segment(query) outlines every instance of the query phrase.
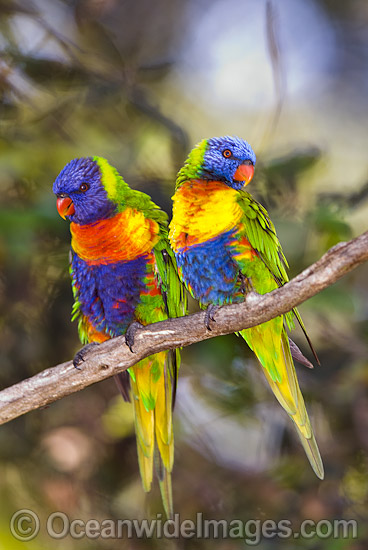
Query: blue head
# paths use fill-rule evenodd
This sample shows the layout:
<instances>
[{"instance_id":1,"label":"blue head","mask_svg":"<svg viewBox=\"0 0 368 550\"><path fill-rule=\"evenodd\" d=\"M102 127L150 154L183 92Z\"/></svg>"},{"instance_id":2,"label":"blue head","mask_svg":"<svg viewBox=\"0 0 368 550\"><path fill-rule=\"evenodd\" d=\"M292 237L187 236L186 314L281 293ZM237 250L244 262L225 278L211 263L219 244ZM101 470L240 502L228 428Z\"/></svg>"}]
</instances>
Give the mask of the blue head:
<instances>
[{"instance_id":1,"label":"blue head","mask_svg":"<svg viewBox=\"0 0 368 550\"><path fill-rule=\"evenodd\" d=\"M226 136L222 137L216 137L205 140L206 144L201 168L202 176L208 179L220 180L236 190L240 189L251 181L254 173L254 166L256 162L256 156L250 145L244 140L235 136Z\"/></svg>"},{"instance_id":2,"label":"blue head","mask_svg":"<svg viewBox=\"0 0 368 550\"><path fill-rule=\"evenodd\" d=\"M110 200L102 181L102 173L99 163L99 158L86 157L75 159L68 163L60 173L53 184L53 191L57 197L57 208L60 215L65 219L66 217L71 221L82 225L91 223L112 216L116 210L116 203Z\"/></svg>"}]
</instances>

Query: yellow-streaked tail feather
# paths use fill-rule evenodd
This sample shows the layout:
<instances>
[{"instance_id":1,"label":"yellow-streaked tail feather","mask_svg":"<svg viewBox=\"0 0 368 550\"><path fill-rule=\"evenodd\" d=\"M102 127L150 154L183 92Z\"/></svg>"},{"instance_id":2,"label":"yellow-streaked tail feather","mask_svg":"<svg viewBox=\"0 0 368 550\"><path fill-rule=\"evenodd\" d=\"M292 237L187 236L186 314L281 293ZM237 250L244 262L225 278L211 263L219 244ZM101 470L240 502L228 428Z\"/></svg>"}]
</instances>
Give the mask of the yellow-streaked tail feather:
<instances>
[{"instance_id":1,"label":"yellow-streaked tail feather","mask_svg":"<svg viewBox=\"0 0 368 550\"><path fill-rule=\"evenodd\" d=\"M166 363L168 352L162 352L143 360L132 368L131 385L134 409L138 459L143 488L146 492L150 492L153 475L153 467L155 462L164 508L168 518L173 517L173 506L172 499L171 478L174 456L174 443L172 419L172 384ZM160 370L153 375L153 364L157 369L157 361L160 361Z\"/></svg>"},{"instance_id":2,"label":"yellow-streaked tail feather","mask_svg":"<svg viewBox=\"0 0 368 550\"><path fill-rule=\"evenodd\" d=\"M277 346L275 340L278 330L272 330L272 321L240 332L242 336L254 352L264 368L262 369L271 388L277 399L293 421L306 454L315 473L320 479L324 479L324 470L322 461L298 382L286 332L283 327L279 335L279 345ZM268 323L270 323L268 330L263 330Z\"/></svg>"},{"instance_id":3,"label":"yellow-streaked tail feather","mask_svg":"<svg viewBox=\"0 0 368 550\"><path fill-rule=\"evenodd\" d=\"M162 500L163 504L166 514L169 519L173 519L173 505L172 492L171 473L164 465L160 454L156 451L155 458L156 472L158 477L161 495Z\"/></svg>"},{"instance_id":4,"label":"yellow-streaked tail feather","mask_svg":"<svg viewBox=\"0 0 368 550\"><path fill-rule=\"evenodd\" d=\"M170 376L165 365L164 371L160 379L160 383L158 384L155 411L155 435L159 451L164 467L168 472L172 472L174 456L172 413L172 385Z\"/></svg>"}]
</instances>

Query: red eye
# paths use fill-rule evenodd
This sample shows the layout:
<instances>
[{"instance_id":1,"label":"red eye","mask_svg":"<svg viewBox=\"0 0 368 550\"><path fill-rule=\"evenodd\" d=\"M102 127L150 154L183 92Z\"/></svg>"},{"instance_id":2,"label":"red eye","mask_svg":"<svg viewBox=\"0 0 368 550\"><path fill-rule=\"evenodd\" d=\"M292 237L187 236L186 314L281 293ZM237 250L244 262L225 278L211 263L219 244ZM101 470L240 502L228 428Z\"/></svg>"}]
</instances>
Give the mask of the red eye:
<instances>
[{"instance_id":1,"label":"red eye","mask_svg":"<svg viewBox=\"0 0 368 550\"><path fill-rule=\"evenodd\" d=\"M80 191L83 192L87 191L89 189L89 185L86 183L82 183L79 188Z\"/></svg>"},{"instance_id":2,"label":"red eye","mask_svg":"<svg viewBox=\"0 0 368 550\"><path fill-rule=\"evenodd\" d=\"M231 150L227 149L226 148L223 152L223 156L226 158L230 158L232 155L232 154Z\"/></svg>"}]
</instances>

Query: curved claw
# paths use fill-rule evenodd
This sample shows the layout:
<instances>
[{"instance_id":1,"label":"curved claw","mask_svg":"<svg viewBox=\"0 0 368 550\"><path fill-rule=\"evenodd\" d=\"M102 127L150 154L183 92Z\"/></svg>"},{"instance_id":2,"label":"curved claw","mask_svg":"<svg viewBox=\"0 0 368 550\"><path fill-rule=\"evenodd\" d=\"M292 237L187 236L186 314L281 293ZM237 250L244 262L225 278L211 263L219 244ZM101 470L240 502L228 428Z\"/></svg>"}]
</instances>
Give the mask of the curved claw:
<instances>
[{"instance_id":1,"label":"curved claw","mask_svg":"<svg viewBox=\"0 0 368 550\"><path fill-rule=\"evenodd\" d=\"M95 346L95 345L99 345L98 342L92 342L88 344L87 344L76 353L73 359L73 365L76 369L81 370L79 365L81 365L85 360L87 355L91 348Z\"/></svg>"},{"instance_id":2,"label":"curved claw","mask_svg":"<svg viewBox=\"0 0 368 550\"><path fill-rule=\"evenodd\" d=\"M137 330L143 327L143 325L137 321L133 321L128 327L125 334L125 342L126 344L129 348L132 353L133 353L133 349L135 336Z\"/></svg>"},{"instance_id":3,"label":"curved claw","mask_svg":"<svg viewBox=\"0 0 368 550\"><path fill-rule=\"evenodd\" d=\"M215 317L214 319L215 314L219 308L221 306L213 305L215 304L210 304L207 308L205 314L205 320L204 320L207 330L211 331L210 322L216 322Z\"/></svg>"},{"instance_id":4,"label":"curved claw","mask_svg":"<svg viewBox=\"0 0 368 550\"><path fill-rule=\"evenodd\" d=\"M254 292L255 290L252 283L251 278L246 277L240 270L238 276L238 277L240 281L240 290L243 294L247 294L251 292Z\"/></svg>"}]
</instances>

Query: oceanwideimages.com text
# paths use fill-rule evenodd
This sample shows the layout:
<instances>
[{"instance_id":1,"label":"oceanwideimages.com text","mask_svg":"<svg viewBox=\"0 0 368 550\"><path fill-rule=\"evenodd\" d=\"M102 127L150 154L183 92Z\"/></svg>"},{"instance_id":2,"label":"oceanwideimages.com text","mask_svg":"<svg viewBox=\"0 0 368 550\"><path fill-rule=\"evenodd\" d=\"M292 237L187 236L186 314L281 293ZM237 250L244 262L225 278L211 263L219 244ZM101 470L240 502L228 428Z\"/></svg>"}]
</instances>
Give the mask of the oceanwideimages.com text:
<instances>
[{"instance_id":1,"label":"oceanwideimages.com text","mask_svg":"<svg viewBox=\"0 0 368 550\"><path fill-rule=\"evenodd\" d=\"M204 518L202 513L197 513L195 519L182 519L179 514L175 514L173 520L167 520L160 513L153 519L92 519L70 518L65 512L57 511L50 514L42 525L39 517L33 510L23 509L14 513L10 521L10 529L12 534L17 540L28 541L38 536L41 530L53 539L61 539L68 537L75 539L131 539L135 538L180 539L242 539L246 544L255 546L261 543L263 539L330 539L354 539L358 537L358 525L355 519L323 519L316 521L307 518L298 526L294 526L290 519L282 519L277 521L270 519L249 519L245 521L240 519L227 520L223 519L210 519Z\"/></svg>"}]
</instances>

